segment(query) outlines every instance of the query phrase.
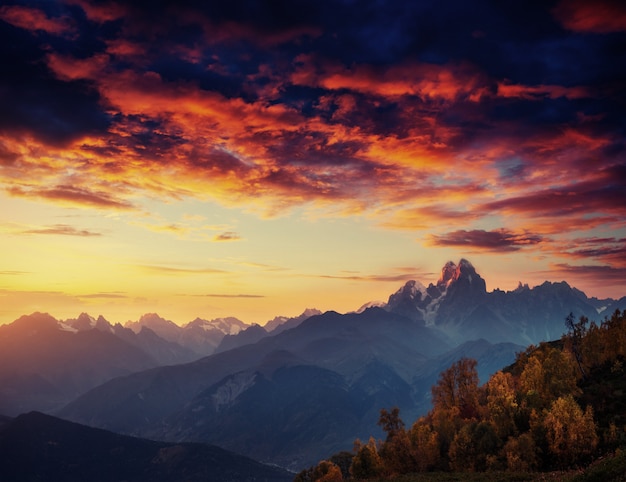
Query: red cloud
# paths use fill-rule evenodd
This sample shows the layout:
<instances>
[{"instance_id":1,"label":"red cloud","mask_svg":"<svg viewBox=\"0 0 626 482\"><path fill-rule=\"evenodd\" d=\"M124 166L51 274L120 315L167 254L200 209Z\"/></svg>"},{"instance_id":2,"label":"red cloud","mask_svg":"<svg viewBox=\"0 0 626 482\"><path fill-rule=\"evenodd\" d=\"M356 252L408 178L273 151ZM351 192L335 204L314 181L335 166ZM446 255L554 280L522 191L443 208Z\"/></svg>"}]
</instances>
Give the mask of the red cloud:
<instances>
[{"instance_id":1,"label":"red cloud","mask_svg":"<svg viewBox=\"0 0 626 482\"><path fill-rule=\"evenodd\" d=\"M87 0L65 0L65 3L72 5L77 5L81 7L89 20L99 23L103 23L119 19L125 16L128 11L124 5L116 2L95 2Z\"/></svg>"},{"instance_id":2,"label":"red cloud","mask_svg":"<svg viewBox=\"0 0 626 482\"><path fill-rule=\"evenodd\" d=\"M597 0L592 2L585 0L562 0L557 7L553 10L553 14L562 24L566 28L573 31L582 32L602 33L621 32L626 31L626 7L624 2L609 0Z\"/></svg>"},{"instance_id":3,"label":"red cloud","mask_svg":"<svg viewBox=\"0 0 626 482\"><path fill-rule=\"evenodd\" d=\"M4 6L0 8L0 18L6 22L18 27L31 31L42 31L50 34L59 36L73 33L74 29L69 19L65 17L55 18L50 18L41 10L34 8L15 5L11 6Z\"/></svg>"},{"instance_id":4,"label":"red cloud","mask_svg":"<svg viewBox=\"0 0 626 482\"><path fill-rule=\"evenodd\" d=\"M568 99L578 99L590 96L587 88L583 87L567 87L556 85L544 85L528 86L503 82L499 82L497 92L499 96L506 98L520 98L530 100L540 100L544 98L554 98L564 97Z\"/></svg>"}]
</instances>

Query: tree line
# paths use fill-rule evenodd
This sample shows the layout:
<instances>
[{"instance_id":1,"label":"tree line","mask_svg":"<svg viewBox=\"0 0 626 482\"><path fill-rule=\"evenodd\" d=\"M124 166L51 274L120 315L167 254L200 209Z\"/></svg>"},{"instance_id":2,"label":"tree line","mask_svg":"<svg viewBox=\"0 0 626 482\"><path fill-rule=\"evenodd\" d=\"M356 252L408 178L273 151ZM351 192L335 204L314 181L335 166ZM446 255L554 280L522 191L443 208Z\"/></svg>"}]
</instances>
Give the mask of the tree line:
<instances>
[{"instance_id":1,"label":"tree line","mask_svg":"<svg viewBox=\"0 0 626 482\"><path fill-rule=\"evenodd\" d=\"M390 478L403 474L432 471L474 472L479 471L502 471L521 472L563 470L585 466L595 458L626 444L626 383L624 375L624 363L626 359L626 312L617 311L598 325L584 317L576 321L571 313L565 320L567 331L560 340L530 346L518 355L512 365L492 375L484 385L480 387L475 360L466 358L460 359L442 373L432 389L432 409L407 428L398 408L382 409L378 423L386 435L385 440L355 441L352 452L341 452L298 474L294 481L299 482L356 480Z\"/></svg>"}]
</instances>

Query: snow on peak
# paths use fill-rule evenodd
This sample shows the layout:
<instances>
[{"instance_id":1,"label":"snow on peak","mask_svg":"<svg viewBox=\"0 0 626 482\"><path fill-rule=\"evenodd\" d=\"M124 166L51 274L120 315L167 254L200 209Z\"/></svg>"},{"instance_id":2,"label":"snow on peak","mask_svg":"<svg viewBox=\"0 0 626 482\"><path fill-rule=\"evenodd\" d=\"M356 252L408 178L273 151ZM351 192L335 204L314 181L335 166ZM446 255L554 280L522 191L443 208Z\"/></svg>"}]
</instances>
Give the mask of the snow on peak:
<instances>
[{"instance_id":1,"label":"snow on peak","mask_svg":"<svg viewBox=\"0 0 626 482\"><path fill-rule=\"evenodd\" d=\"M69 331L67 332L77 333L79 330L70 325L65 323L61 321L58 321L57 324L58 328L63 331Z\"/></svg>"},{"instance_id":2,"label":"snow on peak","mask_svg":"<svg viewBox=\"0 0 626 482\"><path fill-rule=\"evenodd\" d=\"M247 325L242 321L234 317L226 317L224 318L217 318L209 320L197 318L185 325L184 329L190 329L194 327L200 328L206 332L220 332L226 335L235 335L247 327Z\"/></svg>"},{"instance_id":3,"label":"snow on peak","mask_svg":"<svg viewBox=\"0 0 626 482\"><path fill-rule=\"evenodd\" d=\"M359 314L364 312L365 310L369 308L376 307L383 308L387 306L387 303L383 301L371 301L364 304L355 311L355 313Z\"/></svg>"}]
</instances>

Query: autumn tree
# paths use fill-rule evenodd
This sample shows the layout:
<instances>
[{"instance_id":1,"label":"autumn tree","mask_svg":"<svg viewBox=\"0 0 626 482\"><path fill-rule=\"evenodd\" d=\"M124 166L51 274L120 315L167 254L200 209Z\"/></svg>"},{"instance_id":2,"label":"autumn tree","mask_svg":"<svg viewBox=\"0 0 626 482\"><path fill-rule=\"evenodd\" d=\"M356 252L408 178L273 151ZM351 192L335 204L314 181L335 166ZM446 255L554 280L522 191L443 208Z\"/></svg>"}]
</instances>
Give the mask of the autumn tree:
<instances>
[{"instance_id":1,"label":"autumn tree","mask_svg":"<svg viewBox=\"0 0 626 482\"><path fill-rule=\"evenodd\" d=\"M487 468L489 457L494 456L498 453L502 445L502 441L497 435L492 425L486 422L473 422L463 426L460 431L456 434L450 446L449 451L450 466L454 470L460 472L471 471L485 471Z\"/></svg>"},{"instance_id":2,"label":"autumn tree","mask_svg":"<svg viewBox=\"0 0 626 482\"><path fill-rule=\"evenodd\" d=\"M552 401L559 397L569 395L577 395L580 391L577 386L576 370L570 357L559 349L550 347L529 357L520 378L521 391L531 408L542 409L550 405Z\"/></svg>"},{"instance_id":3,"label":"autumn tree","mask_svg":"<svg viewBox=\"0 0 626 482\"><path fill-rule=\"evenodd\" d=\"M429 414L429 420L433 427L437 431L440 445L440 455L444 458L448 456L449 447L457 432L469 421L477 418L479 414L478 392L478 376L476 368L477 360L462 358L440 374L437 384L432 387L433 408Z\"/></svg>"},{"instance_id":4,"label":"autumn tree","mask_svg":"<svg viewBox=\"0 0 626 482\"><path fill-rule=\"evenodd\" d=\"M562 466L566 466L577 463L582 457L590 455L598 444L598 438L592 410L589 405L584 413L572 396L568 395L555 400L543 421L549 450L557 457Z\"/></svg>"},{"instance_id":5,"label":"autumn tree","mask_svg":"<svg viewBox=\"0 0 626 482\"><path fill-rule=\"evenodd\" d=\"M493 374L484 387L486 396L486 418L492 425L497 435L503 440L516 432L516 416L519 411L519 405L517 400L514 380L512 374L499 371Z\"/></svg>"},{"instance_id":6,"label":"autumn tree","mask_svg":"<svg viewBox=\"0 0 626 482\"><path fill-rule=\"evenodd\" d=\"M447 410L457 408L461 418L468 419L476 417L478 413L478 385L479 381L476 367L477 363L475 359L463 358L455 363L449 368L440 374L437 384L432 388L433 408Z\"/></svg>"},{"instance_id":7,"label":"autumn tree","mask_svg":"<svg viewBox=\"0 0 626 482\"><path fill-rule=\"evenodd\" d=\"M514 472L526 472L536 470L538 466L537 449L534 439L530 433L525 433L517 437L510 437L507 441L502 451L505 458L508 470Z\"/></svg>"},{"instance_id":8,"label":"autumn tree","mask_svg":"<svg viewBox=\"0 0 626 482\"><path fill-rule=\"evenodd\" d=\"M367 444L362 444L357 440L355 443L355 453L350 470L351 475L356 479L367 479L381 476L384 472L384 466L381 458L379 454L375 439L371 436Z\"/></svg>"},{"instance_id":9,"label":"autumn tree","mask_svg":"<svg viewBox=\"0 0 626 482\"><path fill-rule=\"evenodd\" d=\"M385 468L385 470L388 475L414 472L416 469L411 448L411 443L408 435L404 428L404 423L400 417L400 408L394 407L390 412L385 409L381 409L378 424L385 431L387 435L386 439L379 452Z\"/></svg>"},{"instance_id":10,"label":"autumn tree","mask_svg":"<svg viewBox=\"0 0 626 482\"><path fill-rule=\"evenodd\" d=\"M383 430L387 435L386 441L390 441L397 435L404 431L404 423L400 417L400 411L398 407L393 407L390 412L383 408L380 411L380 415L379 420L377 423Z\"/></svg>"},{"instance_id":11,"label":"autumn tree","mask_svg":"<svg viewBox=\"0 0 626 482\"><path fill-rule=\"evenodd\" d=\"M415 422L409 431L409 437L417 471L422 472L429 470L435 467L440 463L439 440L439 435L430 425L425 418L422 417Z\"/></svg>"},{"instance_id":12,"label":"autumn tree","mask_svg":"<svg viewBox=\"0 0 626 482\"><path fill-rule=\"evenodd\" d=\"M581 316L578 322L574 322L574 316L572 312L566 317L565 324L568 331L565 337L567 346L572 353L577 363L583 379L586 379L586 372L583 363L582 341L587 332L587 325L589 321L586 317Z\"/></svg>"}]
</instances>

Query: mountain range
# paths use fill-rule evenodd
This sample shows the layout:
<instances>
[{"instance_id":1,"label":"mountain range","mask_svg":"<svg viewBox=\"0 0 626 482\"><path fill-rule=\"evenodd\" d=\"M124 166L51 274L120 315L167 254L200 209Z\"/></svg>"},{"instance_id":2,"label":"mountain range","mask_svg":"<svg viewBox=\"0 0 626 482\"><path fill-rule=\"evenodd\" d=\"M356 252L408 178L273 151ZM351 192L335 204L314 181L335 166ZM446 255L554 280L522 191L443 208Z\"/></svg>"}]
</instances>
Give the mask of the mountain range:
<instances>
[{"instance_id":1,"label":"mountain range","mask_svg":"<svg viewBox=\"0 0 626 482\"><path fill-rule=\"evenodd\" d=\"M95 318L83 312L75 319L58 320L45 313L35 313L18 318L12 323L0 326L0 413L13 416L33 410L54 411L88 390L115 377L158 366L171 365L192 361L217 351L226 336L228 345L235 346L246 343L246 333L253 328L261 329L263 336L269 336L268 332L258 325L250 326L235 318L221 318L208 321L198 318L182 327L155 314L145 314L138 321L112 325L102 316ZM283 323L295 326L310 314L320 313L315 310L308 310L296 318L281 317ZM274 328L279 330L280 324L274 323Z\"/></svg>"},{"instance_id":2,"label":"mountain range","mask_svg":"<svg viewBox=\"0 0 626 482\"><path fill-rule=\"evenodd\" d=\"M459 263L449 262L443 267L439 280L426 286L412 279L391 296L383 308L389 311L407 316L438 331L454 344L473 339L483 338L491 342L510 342L526 345L559 338L564 330L564 319L571 312L577 320L581 316L599 321L617 309L625 309L626 297L616 300L609 298L605 299L589 298L581 291L572 287L564 281L555 283L547 281L533 288L520 283L517 289L506 292L498 289L487 293L486 283L468 260L461 259Z\"/></svg>"},{"instance_id":3,"label":"mountain range","mask_svg":"<svg viewBox=\"0 0 626 482\"><path fill-rule=\"evenodd\" d=\"M411 421L430 408L430 389L441 371L463 356L477 359L481 380L514 360L515 354L527 345L560 337L565 329L564 320L569 313L599 321L617 308L626 309L626 297L619 300L591 298L564 282L547 282L533 288L521 284L515 291L486 291L486 284L469 261L461 260L458 264L450 262L443 267L439 280L426 286L412 279L390 296L387 302L345 314L308 310L294 319L278 317L264 325L246 325L232 317L209 321L197 319L182 327L153 314L145 315L138 321L112 327L103 319L81 315L77 320L57 321L48 315L32 314L0 329L0 351L4 340L14 339L9 330L24 331L43 323L64 343L77 345L89 332L94 339L106 334L117 350L129 350L126 358L99 358L87 351L102 372L106 366L109 372L77 397L78 385L70 385L73 401L55 413L70 420L118 432L176 443L189 442L211 443L256 459L298 470L352 445L354 439L380 433L376 425L380 408L400 407L403 419ZM53 392L69 382L51 376L78 370L80 355L68 351L68 359L75 356L71 371L67 361L54 371L55 360L46 359L47 364L30 363L28 376ZM13 402L13 413L29 401L45 399L47 393L32 395L28 383L13 384L8 392L2 384L2 399L22 397L20 406ZM37 336L32 334L18 339L22 346L36 346ZM0 413L12 414L7 404L0 400ZM10 358L2 367L18 362ZM147 344L150 338L159 349Z\"/></svg>"}]
</instances>

